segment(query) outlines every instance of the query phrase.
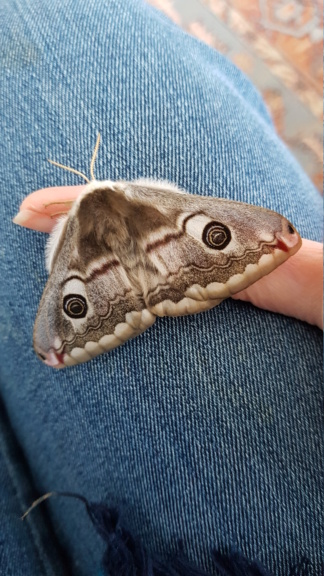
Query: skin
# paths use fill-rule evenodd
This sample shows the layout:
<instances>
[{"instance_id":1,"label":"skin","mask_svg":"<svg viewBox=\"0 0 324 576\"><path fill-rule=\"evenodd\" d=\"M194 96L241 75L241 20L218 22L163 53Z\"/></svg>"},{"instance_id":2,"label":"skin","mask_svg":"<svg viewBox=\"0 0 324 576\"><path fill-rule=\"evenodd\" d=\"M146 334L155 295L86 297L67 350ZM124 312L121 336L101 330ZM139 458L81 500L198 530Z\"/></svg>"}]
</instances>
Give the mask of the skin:
<instances>
[{"instance_id":1,"label":"skin","mask_svg":"<svg viewBox=\"0 0 324 576\"><path fill-rule=\"evenodd\" d=\"M249 302L263 309L293 317L318 327L323 330L323 244L303 238L302 246L297 253L271 273L257 281L253 285L237 294L233 298ZM83 190L84 186L67 186L42 189L34 192L24 199L19 212L12 222L31 229L49 233L52 229L59 215L68 211L72 203Z\"/></svg>"}]
</instances>

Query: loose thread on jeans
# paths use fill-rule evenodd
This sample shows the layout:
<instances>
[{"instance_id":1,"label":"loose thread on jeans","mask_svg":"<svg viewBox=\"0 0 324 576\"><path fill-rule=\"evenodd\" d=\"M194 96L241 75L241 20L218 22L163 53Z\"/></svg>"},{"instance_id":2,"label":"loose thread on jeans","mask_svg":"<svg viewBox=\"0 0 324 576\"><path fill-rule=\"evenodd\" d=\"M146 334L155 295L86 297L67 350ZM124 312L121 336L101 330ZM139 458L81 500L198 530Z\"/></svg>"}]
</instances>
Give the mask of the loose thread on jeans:
<instances>
[{"instance_id":1,"label":"loose thread on jeans","mask_svg":"<svg viewBox=\"0 0 324 576\"><path fill-rule=\"evenodd\" d=\"M85 505L87 512L96 530L106 543L107 547L102 560L103 575L108 576L211 576L211 574L193 565L185 556L182 542L178 541L178 553L166 563L150 556L141 543L132 537L130 532L121 525L118 511L114 508L109 508L105 504L89 502L84 496L71 492L60 492L54 491L45 494L33 502L21 519L24 520L33 509L43 502L52 497L62 496L78 499ZM212 554L213 565L219 576L275 576L256 560L250 561L239 550L230 550L227 554L215 550ZM291 568L287 576L311 576L311 562L304 556L299 563Z\"/></svg>"}]
</instances>

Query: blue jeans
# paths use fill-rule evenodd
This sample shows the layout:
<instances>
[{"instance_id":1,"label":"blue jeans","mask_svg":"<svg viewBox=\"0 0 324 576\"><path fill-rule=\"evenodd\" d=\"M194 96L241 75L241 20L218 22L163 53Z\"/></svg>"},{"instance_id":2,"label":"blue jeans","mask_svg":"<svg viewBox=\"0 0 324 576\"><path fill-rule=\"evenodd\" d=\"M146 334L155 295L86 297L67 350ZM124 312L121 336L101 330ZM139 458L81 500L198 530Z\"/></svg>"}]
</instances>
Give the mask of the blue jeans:
<instances>
[{"instance_id":1,"label":"blue jeans","mask_svg":"<svg viewBox=\"0 0 324 576\"><path fill-rule=\"evenodd\" d=\"M24 525L18 519L36 496L50 490L68 490L119 509L128 529L153 554L166 559L181 538L187 559L213 574L211 550L235 547L250 559L256 558L277 575L287 575L291 566L308 557L310 576L319 574L323 526L323 476L321 420L322 406L322 332L306 323L257 309L246 303L229 300L214 309L196 316L160 319L141 336L85 364L59 371L43 366L32 350L33 322L46 279L44 264L45 235L15 226L10 222L26 194L45 186L81 183L75 175L58 170L45 160L49 157L89 174L89 163L98 130L103 138L95 169L97 179L134 179L142 176L170 180L192 193L230 198L268 207L284 214L304 237L321 240L321 198L278 137L260 96L240 71L219 54L184 33L141 0L38 0L2 0L1 128L0 289L1 483L0 563L4 574L60 574L67 562L73 574L98 574L104 546L79 501L56 499L34 511Z\"/></svg>"}]
</instances>

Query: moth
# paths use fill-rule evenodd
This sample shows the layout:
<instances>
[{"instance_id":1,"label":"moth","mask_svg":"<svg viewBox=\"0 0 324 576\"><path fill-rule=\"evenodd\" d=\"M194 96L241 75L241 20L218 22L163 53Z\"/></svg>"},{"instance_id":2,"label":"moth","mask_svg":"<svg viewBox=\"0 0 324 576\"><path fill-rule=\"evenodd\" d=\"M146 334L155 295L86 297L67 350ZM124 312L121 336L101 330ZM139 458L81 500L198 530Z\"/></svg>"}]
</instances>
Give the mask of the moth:
<instances>
[{"instance_id":1,"label":"moth","mask_svg":"<svg viewBox=\"0 0 324 576\"><path fill-rule=\"evenodd\" d=\"M96 181L93 174L94 159L99 145L98 139L90 168L92 181L77 171L57 163L52 163L82 175L88 183L67 214L60 218L48 241L46 251L46 265L50 275L39 306L34 329L34 348L39 358L49 366L59 368L87 361L101 353L111 350L143 332L155 322L157 316L178 316L198 313L218 305L221 301L242 290L273 270L297 251L301 245L301 238L291 223L284 217L273 211L239 202L190 194L167 182L143 179L135 181Z\"/></svg>"}]
</instances>

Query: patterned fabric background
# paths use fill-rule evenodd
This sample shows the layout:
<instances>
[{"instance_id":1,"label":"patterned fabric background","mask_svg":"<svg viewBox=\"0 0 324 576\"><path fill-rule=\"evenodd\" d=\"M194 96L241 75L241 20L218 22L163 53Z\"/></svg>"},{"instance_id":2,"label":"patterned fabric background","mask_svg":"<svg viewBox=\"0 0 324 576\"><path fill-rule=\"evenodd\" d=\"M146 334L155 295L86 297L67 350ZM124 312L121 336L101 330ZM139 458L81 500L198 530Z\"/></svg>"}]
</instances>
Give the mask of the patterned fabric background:
<instances>
[{"instance_id":1,"label":"patterned fabric background","mask_svg":"<svg viewBox=\"0 0 324 576\"><path fill-rule=\"evenodd\" d=\"M163 12L172 20L189 33L208 44L227 56L231 60L252 80L262 94L271 113L278 132L322 194L323 178L322 162L323 82L322 53L323 47L323 0L147 0L150 4Z\"/></svg>"}]
</instances>

